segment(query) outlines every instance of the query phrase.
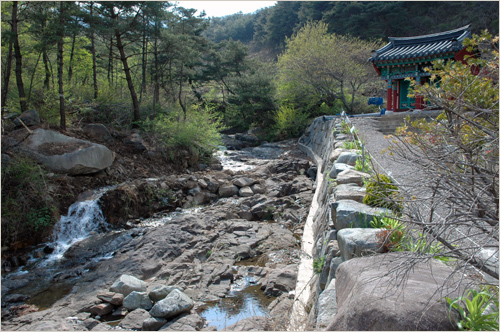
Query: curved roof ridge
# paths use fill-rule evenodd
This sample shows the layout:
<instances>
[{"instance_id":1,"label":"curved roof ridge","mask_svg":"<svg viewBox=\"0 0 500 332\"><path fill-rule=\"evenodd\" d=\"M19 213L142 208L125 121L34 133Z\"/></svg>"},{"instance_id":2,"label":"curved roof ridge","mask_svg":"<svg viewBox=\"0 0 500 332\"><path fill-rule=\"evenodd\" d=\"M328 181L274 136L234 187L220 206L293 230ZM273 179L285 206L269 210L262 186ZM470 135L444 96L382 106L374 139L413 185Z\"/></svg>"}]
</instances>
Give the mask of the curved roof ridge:
<instances>
[{"instance_id":1,"label":"curved roof ridge","mask_svg":"<svg viewBox=\"0 0 500 332\"><path fill-rule=\"evenodd\" d=\"M389 40L399 41L402 40L413 40L425 38L442 37L440 36L445 37L451 34L457 33L458 32L462 32L467 30L471 27L469 23L468 25L452 30L436 33L424 35L417 36L403 37L388 37Z\"/></svg>"}]
</instances>

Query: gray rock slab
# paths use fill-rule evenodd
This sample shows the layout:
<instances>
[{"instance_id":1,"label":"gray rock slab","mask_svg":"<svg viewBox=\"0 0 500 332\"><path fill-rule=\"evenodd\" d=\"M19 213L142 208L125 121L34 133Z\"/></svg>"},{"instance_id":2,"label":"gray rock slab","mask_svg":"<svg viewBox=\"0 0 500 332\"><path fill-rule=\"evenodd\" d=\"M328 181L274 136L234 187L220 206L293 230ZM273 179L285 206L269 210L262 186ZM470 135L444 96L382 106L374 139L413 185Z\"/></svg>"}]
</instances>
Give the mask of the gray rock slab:
<instances>
[{"instance_id":1,"label":"gray rock slab","mask_svg":"<svg viewBox=\"0 0 500 332\"><path fill-rule=\"evenodd\" d=\"M337 186L334 190L334 197L336 201L345 200L353 200L361 203L366 195L366 188L350 183L352 184L341 184Z\"/></svg>"},{"instance_id":2,"label":"gray rock slab","mask_svg":"<svg viewBox=\"0 0 500 332\"><path fill-rule=\"evenodd\" d=\"M347 228L340 230L337 234L337 238L341 254L342 260L345 261L349 260L355 257L365 256L383 252L383 247L376 235L381 231L380 229L366 228Z\"/></svg>"},{"instance_id":3,"label":"gray rock slab","mask_svg":"<svg viewBox=\"0 0 500 332\"><path fill-rule=\"evenodd\" d=\"M250 197L254 195L254 193L250 187L246 186L239 189L239 196L242 197Z\"/></svg>"},{"instance_id":4,"label":"gray rock slab","mask_svg":"<svg viewBox=\"0 0 500 332\"><path fill-rule=\"evenodd\" d=\"M200 316L196 314L192 314L188 315L185 315L170 321L166 324L159 330L163 331L199 331L203 328L204 324L204 319Z\"/></svg>"},{"instance_id":5,"label":"gray rock slab","mask_svg":"<svg viewBox=\"0 0 500 332\"><path fill-rule=\"evenodd\" d=\"M269 330L269 326L268 319L262 316L254 316L249 318L238 321L238 322L223 329L220 331L264 331Z\"/></svg>"},{"instance_id":6,"label":"gray rock slab","mask_svg":"<svg viewBox=\"0 0 500 332\"><path fill-rule=\"evenodd\" d=\"M128 275L123 275L118 279L116 280L110 288L110 291L123 294L125 296L129 295L132 291L145 292L146 290L146 283L138 278Z\"/></svg>"},{"instance_id":7,"label":"gray rock slab","mask_svg":"<svg viewBox=\"0 0 500 332\"><path fill-rule=\"evenodd\" d=\"M233 184L241 188L242 187L244 187L251 186L257 182L256 180L246 177L243 177L233 180Z\"/></svg>"},{"instance_id":8,"label":"gray rock slab","mask_svg":"<svg viewBox=\"0 0 500 332\"><path fill-rule=\"evenodd\" d=\"M143 321L142 330L143 331L157 331L164 326L168 322L166 319L162 318L150 317Z\"/></svg>"},{"instance_id":9,"label":"gray rock slab","mask_svg":"<svg viewBox=\"0 0 500 332\"><path fill-rule=\"evenodd\" d=\"M97 298L98 298L103 301L118 306L122 306L124 297L122 293L109 292L98 293Z\"/></svg>"},{"instance_id":10,"label":"gray rock slab","mask_svg":"<svg viewBox=\"0 0 500 332\"><path fill-rule=\"evenodd\" d=\"M331 153L329 157L329 159L331 162L335 162L339 157L341 153L346 152L354 152L354 153L359 150L346 149L342 148L335 148Z\"/></svg>"},{"instance_id":11,"label":"gray rock slab","mask_svg":"<svg viewBox=\"0 0 500 332\"><path fill-rule=\"evenodd\" d=\"M154 305L149 314L154 317L163 318L169 319L170 318L183 313L188 312L193 308L195 302L184 293L178 290L172 290L167 296L167 297L161 300Z\"/></svg>"},{"instance_id":12,"label":"gray rock slab","mask_svg":"<svg viewBox=\"0 0 500 332\"><path fill-rule=\"evenodd\" d=\"M284 293L289 292L294 289L297 277L297 265L293 264L280 269L272 270L268 275L266 279L266 287L264 293L269 296L278 296Z\"/></svg>"},{"instance_id":13,"label":"gray rock slab","mask_svg":"<svg viewBox=\"0 0 500 332\"><path fill-rule=\"evenodd\" d=\"M257 183L257 184L252 185L251 187L252 191L256 194L265 194L265 189L262 185Z\"/></svg>"},{"instance_id":14,"label":"gray rock slab","mask_svg":"<svg viewBox=\"0 0 500 332\"><path fill-rule=\"evenodd\" d=\"M369 174L357 171L354 169L347 169L343 171L339 173L338 172L336 179L338 184L351 184L349 183L355 184L359 186L363 186L363 179L367 179L371 177L370 176Z\"/></svg>"},{"instance_id":15,"label":"gray rock slab","mask_svg":"<svg viewBox=\"0 0 500 332\"><path fill-rule=\"evenodd\" d=\"M335 163L342 163L347 164L353 166L355 166L357 160L361 158L361 153L350 151L345 151L347 152L342 152L336 160Z\"/></svg>"},{"instance_id":16,"label":"gray rock slab","mask_svg":"<svg viewBox=\"0 0 500 332\"><path fill-rule=\"evenodd\" d=\"M349 331L361 331L365 330L384 331L394 330L399 331L435 331L442 330L449 331L457 329L453 323L457 317L455 312L450 312L448 304L443 299L443 295L454 299L462 290L448 285L456 285L461 275L448 279L452 272L451 268L437 260L422 261L411 267L405 275L404 286L397 287L395 272L389 273L395 268L400 273L398 266L404 266L408 258L408 253L388 253L375 256L359 258L347 261L340 265L337 272L336 286L338 310L326 330ZM462 281L461 285L466 285L468 281Z\"/></svg>"},{"instance_id":17,"label":"gray rock slab","mask_svg":"<svg viewBox=\"0 0 500 332\"><path fill-rule=\"evenodd\" d=\"M318 310L315 329L318 330L324 330L333 319L337 312L337 305L335 283L336 279L332 279L327 287L320 295L317 302L317 306Z\"/></svg>"},{"instance_id":18,"label":"gray rock slab","mask_svg":"<svg viewBox=\"0 0 500 332\"><path fill-rule=\"evenodd\" d=\"M329 177L332 179L336 179L338 174L348 169L354 169L354 166L349 165L344 163L334 163L329 173Z\"/></svg>"},{"instance_id":19,"label":"gray rock slab","mask_svg":"<svg viewBox=\"0 0 500 332\"><path fill-rule=\"evenodd\" d=\"M332 221L336 229L339 230L346 228L365 228L370 227L370 223L373 219L374 216L387 215L391 214L390 210L383 208L377 208L352 200L340 200L332 204L331 215Z\"/></svg>"}]
</instances>

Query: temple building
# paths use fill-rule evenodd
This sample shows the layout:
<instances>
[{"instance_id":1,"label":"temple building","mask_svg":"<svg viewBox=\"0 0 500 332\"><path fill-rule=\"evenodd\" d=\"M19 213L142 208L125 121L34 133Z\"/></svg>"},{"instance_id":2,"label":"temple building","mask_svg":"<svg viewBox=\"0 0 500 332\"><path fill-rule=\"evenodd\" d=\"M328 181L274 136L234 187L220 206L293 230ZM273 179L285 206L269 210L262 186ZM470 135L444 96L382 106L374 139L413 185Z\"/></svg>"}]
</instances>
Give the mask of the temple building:
<instances>
[{"instance_id":1,"label":"temple building","mask_svg":"<svg viewBox=\"0 0 500 332\"><path fill-rule=\"evenodd\" d=\"M414 109L422 109L424 105L423 97L417 95L414 99L408 97L410 82L404 79L410 77L423 84L429 79L430 73L425 72L423 68L432 66L431 62L438 59L446 60L451 59L458 61L464 61L464 56L469 54L462 44L463 39L472 37L469 25L450 31L426 35L409 37L389 37L390 42L383 47L375 51L372 51L372 55L368 61L372 62L375 69L380 76L382 80L387 81L387 110L396 112L401 111L408 111Z\"/></svg>"}]
</instances>

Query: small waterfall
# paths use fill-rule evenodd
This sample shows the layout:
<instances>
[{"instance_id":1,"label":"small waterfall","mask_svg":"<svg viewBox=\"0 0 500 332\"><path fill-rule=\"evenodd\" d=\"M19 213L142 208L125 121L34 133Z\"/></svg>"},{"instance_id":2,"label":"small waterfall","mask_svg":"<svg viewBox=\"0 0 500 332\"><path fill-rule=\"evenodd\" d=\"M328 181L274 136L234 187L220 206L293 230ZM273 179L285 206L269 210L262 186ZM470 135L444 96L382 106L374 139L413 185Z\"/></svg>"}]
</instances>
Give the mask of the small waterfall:
<instances>
[{"instance_id":1,"label":"small waterfall","mask_svg":"<svg viewBox=\"0 0 500 332\"><path fill-rule=\"evenodd\" d=\"M49 256L46 263L56 261L62 258L67 249L77 242L82 240L90 236L94 232L106 230L107 226L98 202L101 196L112 187L106 187L98 190L93 196L86 200L76 202L69 207L67 215L61 217L58 223L54 226L53 235L55 248L53 253Z\"/></svg>"}]
</instances>

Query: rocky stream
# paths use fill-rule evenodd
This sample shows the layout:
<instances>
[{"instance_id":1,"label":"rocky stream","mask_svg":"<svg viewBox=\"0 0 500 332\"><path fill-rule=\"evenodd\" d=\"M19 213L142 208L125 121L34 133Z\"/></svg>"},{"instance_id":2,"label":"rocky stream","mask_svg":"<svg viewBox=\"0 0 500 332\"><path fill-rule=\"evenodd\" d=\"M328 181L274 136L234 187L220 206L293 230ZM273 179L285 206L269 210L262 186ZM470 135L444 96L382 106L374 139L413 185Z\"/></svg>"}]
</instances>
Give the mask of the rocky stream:
<instances>
[{"instance_id":1,"label":"rocky stream","mask_svg":"<svg viewBox=\"0 0 500 332\"><path fill-rule=\"evenodd\" d=\"M285 328L293 302L303 228L313 196L314 178L316 173L308 157L297 149L296 141L286 141L236 150L225 150L218 153L223 169L194 172L182 175L136 180L84 193L55 226L52 241L31 249L27 264L2 275L2 329L7 330L248 330L279 330ZM171 296L191 304L172 314L154 314L157 306ZM131 290L124 291L116 285L122 281L140 284L137 289L131 286L141 299L130 305ZM149 204L156 206L153 215L141 215L141 210Z\"/></svg>"}]
</instances>

